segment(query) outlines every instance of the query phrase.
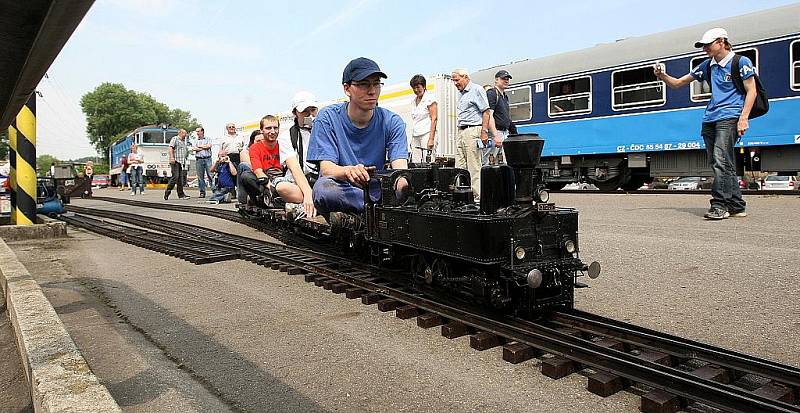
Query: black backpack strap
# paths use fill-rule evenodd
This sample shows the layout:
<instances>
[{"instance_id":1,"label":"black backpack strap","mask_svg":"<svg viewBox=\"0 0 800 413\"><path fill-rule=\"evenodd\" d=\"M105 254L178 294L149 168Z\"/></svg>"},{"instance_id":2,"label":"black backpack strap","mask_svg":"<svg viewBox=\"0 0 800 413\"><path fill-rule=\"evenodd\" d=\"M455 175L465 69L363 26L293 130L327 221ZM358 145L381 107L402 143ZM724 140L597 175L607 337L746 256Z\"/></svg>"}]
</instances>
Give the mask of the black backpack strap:
<instances>
[{"instance_id":1,"label":"black backpack strap","mask_svg":"<svg viewBox=\"0 0 800 413\"><path fill-rule=\"evenodd\" d=\"M740 71L740 64L741 56L737 54L733 56L731 68L731 75L734 85L739 92L746 95L746 92L743 81Z\"/></svg>"},{"instance_id":2,"label":"black backpack strap","mask_svg":"<svg viewBox=\"0 0 800 413\"><path fill-rule=\"evenodd\" d=\"M710 92L713 92L712 71L711 73L712 68L711 59L712 58L710 58L706 60L706 68L705 72L706 76L706 82L708 83Z\"/></svg>"},{"instance_id":3,"label":"black backpack strap","mask_svg":"<svg viewBox=\"0 0 800 413\"><path fill-rule=\"evenodd\" d=\"M292 146L298 155L298 161L302 167L304 161L302 147L298 149L298 142L303 142L300 138L300 129L296 122L290 129L290 138Z\"/></svg>"}]
</instances>

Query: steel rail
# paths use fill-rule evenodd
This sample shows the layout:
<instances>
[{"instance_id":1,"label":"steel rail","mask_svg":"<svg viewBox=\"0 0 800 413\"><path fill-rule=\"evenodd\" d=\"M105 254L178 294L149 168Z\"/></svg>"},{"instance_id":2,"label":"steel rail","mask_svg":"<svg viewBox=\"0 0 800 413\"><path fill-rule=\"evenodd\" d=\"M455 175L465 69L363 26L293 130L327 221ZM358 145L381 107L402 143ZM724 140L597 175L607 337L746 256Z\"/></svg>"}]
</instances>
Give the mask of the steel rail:
<instances>
[{"instance_id":1,"label":"steel rail","mask_svg":"<svg viewBox=\"0 0 800 413\"><path fill-rule=\"evenodd\" d=\"M548 321L564 326L571 327L598 335L606 336L643 347L663 352L683 359L696 359L774 380L783 384L800 387L800 368L784 365L752 356L716 347L699 342L666 334L661 332L607 318L578 310L554 313Z\"/></svg>"}]
</instances>

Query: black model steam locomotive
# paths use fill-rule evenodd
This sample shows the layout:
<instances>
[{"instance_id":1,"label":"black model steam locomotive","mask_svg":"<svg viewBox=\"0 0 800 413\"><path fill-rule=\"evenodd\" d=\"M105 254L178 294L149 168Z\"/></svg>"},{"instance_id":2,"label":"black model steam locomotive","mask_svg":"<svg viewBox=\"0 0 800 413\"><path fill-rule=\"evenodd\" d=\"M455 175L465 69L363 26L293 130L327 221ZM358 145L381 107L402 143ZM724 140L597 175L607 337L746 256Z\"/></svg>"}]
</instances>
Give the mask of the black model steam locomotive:
<instances>
[{"instance_id":1,"label":"black model steam locomotive","mask_svg":"<svg viewBox=\"0 0 800 413\"><path fill-rule=\"evenodd\" d=\"M573 306L577 277L586 272L592 279L599 275L600 267L596 262L586 266L578 257L578 212L570 208L560 208L548 202L549 195L535 167L541 155L543 140L533 134L510 136L503 144L508 165L484 167L481 172L481 197L478 203L474 201L469 172L463 169L437 166L383 171L375 174L371 183L375 190L365 191L365 212L360 216L352 216L348 219L332 219L330 227L303 220L294 224L316 232L315 236L334 240L350 251L360 252L374 264L408 270L407 282L419 291L442 295L472 304L484 306L523 317L532 317L545 310ZM402 178L407 183L401 192L398 183Z\"/></svg>"}]
</instances>

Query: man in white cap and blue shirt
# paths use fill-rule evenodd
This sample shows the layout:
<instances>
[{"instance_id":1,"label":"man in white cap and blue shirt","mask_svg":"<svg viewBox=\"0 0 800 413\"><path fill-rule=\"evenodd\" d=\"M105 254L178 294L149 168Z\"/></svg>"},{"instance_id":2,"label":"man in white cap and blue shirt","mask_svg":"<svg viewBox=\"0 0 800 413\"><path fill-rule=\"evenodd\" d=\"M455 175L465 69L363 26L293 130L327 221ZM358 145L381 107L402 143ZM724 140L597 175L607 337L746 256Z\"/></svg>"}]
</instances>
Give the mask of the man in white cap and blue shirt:
<instances>
[{"instance_id":1,"label":"man in white cap and blue shirt","mask_svg":"<svg viewBox=\"0 0 800 413\"><path fill-rule=\"evenodd\" d=\"M738 140L749 128L749 116L756 98L755 71L753 64L746 56L739 56L739 74L744 86L745 91L739 91L735 84L732 72L735 53L731 49L727 31L722 28L714 28L705 32L700 40L695 43L695 47L701 48L710 58L702 62L689 73L680 78L675 78L667 74L665 68L660 64L654 65L654 74L673 89L690 84L693 80L709 82L712 90L711 97L704 113L701 132L715 179L711 189L712 194L711 207L705 215L706 219L719 220L731 217L746 217L746 204L742 197L736 174L736 161L734 147Z\"/></svg>"}]
</instances>

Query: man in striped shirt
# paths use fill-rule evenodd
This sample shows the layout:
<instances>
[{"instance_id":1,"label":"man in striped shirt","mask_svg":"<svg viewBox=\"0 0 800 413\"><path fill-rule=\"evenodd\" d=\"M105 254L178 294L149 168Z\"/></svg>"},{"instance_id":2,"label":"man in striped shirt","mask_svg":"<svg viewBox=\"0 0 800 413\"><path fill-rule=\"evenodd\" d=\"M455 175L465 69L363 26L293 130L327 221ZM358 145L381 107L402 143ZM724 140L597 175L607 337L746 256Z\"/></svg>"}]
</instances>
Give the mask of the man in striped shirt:
<instances>
[{"instance_id":1,"label":"man in striped shirt","mask_svg":"<svg viewBox=\"0 0 800 413\"><path fill-rule=\"evenodd\" d=\"M180 129L178 135L172 138L169 144L169 159L171 170L171 176L164 194L164 199L168 200L172 190L177 185L177 193L179 199L188 199L189 197L184 192L183 185L186 179L186 172L188 164L188 148L186 142L186 130Z\"/></svg>"}]
</instances>

